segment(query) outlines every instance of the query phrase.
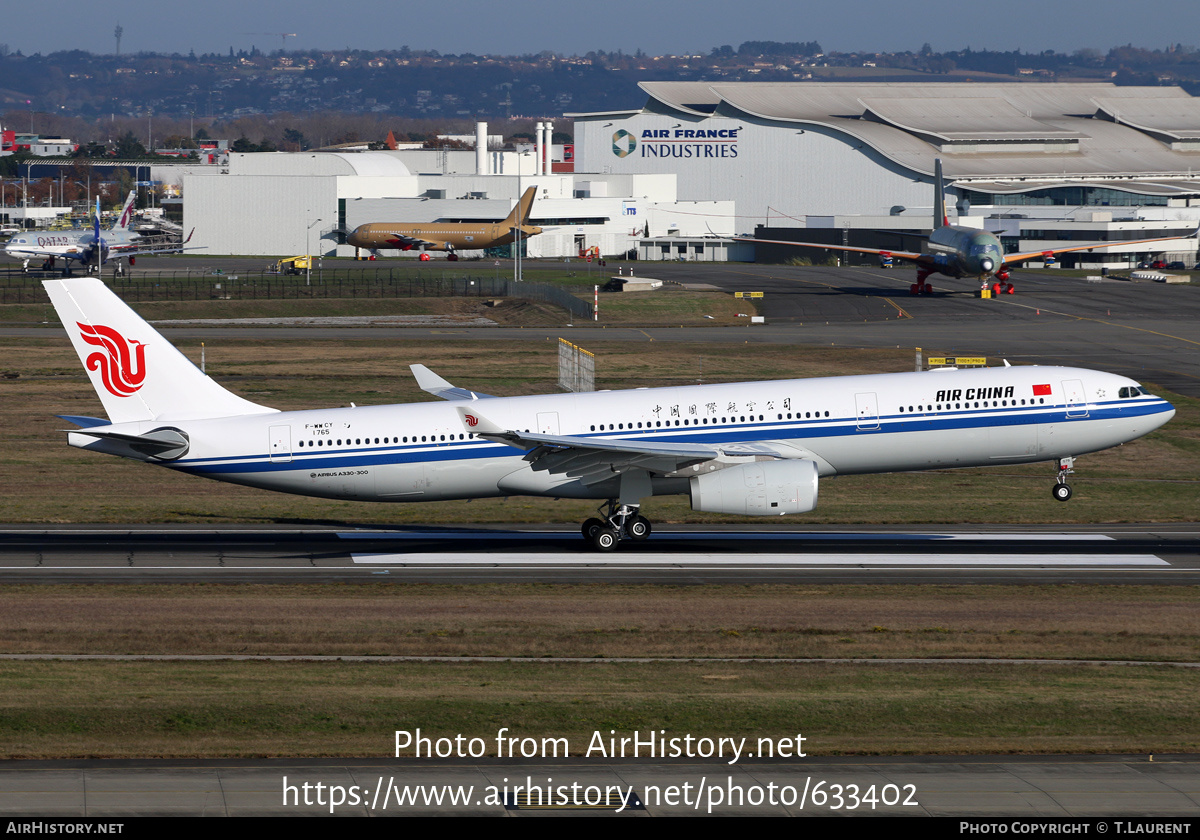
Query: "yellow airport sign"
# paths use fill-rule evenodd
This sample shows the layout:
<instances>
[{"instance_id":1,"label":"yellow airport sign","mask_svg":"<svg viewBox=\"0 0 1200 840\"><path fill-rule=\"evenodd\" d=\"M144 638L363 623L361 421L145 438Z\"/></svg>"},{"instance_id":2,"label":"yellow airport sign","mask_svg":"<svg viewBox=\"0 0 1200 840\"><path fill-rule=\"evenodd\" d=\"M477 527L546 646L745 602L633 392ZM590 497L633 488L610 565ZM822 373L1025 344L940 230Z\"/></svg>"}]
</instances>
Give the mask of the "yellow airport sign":
<instances>
[{"instance_id":1,"label":"yellow airport sign","mask_svg":"<svg viewBox=\"0 0 1200 840\"><path fill-rule=\"evenodd\" d=\"M986 357L930 357L927 363L931 366L977 367L982 367L987 365Z\"/></svg>"},{"instance_id":2,"label":"yellow airport sign","mask_svg":"<svg viewBox=\"0 0 1200 840\"><path fill-rule=\"evenodd\" d=\"M763 298L764 293L760 291L756 292L736 292L734 297L742 299L747 298L754 299Z\"/></svg>"}]
</instances>

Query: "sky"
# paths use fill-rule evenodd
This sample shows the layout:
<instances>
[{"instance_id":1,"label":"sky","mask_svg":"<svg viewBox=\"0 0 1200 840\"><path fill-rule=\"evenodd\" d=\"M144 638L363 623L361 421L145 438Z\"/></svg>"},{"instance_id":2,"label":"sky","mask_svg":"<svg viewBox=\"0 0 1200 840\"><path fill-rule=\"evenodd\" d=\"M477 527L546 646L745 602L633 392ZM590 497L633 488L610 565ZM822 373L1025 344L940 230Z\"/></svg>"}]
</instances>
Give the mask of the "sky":
<instances>
[{"instance_id":1,"label":"sky","mask_svg":"<svg viewBox=\"0 0 1200 840\"><path fill-rule=\"evenodd\" d=\"M114 28L122 26L121 52L199 53L246 49L275 50L283 44L280 33L296 33L285 40L289 49L422 49L450 53L516 55L547 50L568 55L596 50L672 54L703 53L726 43L736 48L744 40L818 41L828 52L918 51L926 41L937 51L975 49L1070 52L1129 44L1142 47L1200 46L1200 2L1189 0L1011 0L989 3L942 0L737 0L523 0L509 3L479 0L441 0L419 3L408 0L362 0L338 5L325 0L256 0L241 4L146 2L139 0L57 0L51 5L6 1L0 42L27 55L75 48L103 54L115 52Z\"/></svg>"}]
</instances>

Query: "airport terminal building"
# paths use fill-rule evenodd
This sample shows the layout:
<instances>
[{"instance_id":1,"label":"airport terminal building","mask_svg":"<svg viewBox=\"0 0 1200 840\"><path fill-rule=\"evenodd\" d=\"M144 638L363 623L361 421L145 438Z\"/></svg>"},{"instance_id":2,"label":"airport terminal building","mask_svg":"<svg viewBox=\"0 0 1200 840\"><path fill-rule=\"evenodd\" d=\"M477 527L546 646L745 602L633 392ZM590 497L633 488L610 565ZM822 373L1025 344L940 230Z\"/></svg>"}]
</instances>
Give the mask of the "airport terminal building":
<instances>
[{"instance_id":1,"label":"airport terminal building","mask_svg":"<svg viewBox=\"0 0 1200 840\"><path fill-rule=\"evenodd\" d=\"M1035 250L1063 243L1187 235L1200 221L1200 101L1177 87L1131 87L1100 83L963 83L879 84L849 82L744 83L645 82L646 104L627 111L574 114L576 171L628 174L675 173L680 200L718 197L733 200L737 215L729 222L736 231L749 234L760 228L833 228L844 232L843 244L863 244L849 233L864 228L928 232L932 225L934 160L942 159L947 181L947 206L958 208L958 223L999 230L1007 250ZM1166 243L1163 252L1194 261L1196 243ZM1096 254L1085 257L1098 263L1123 258Z\"/></svg>"}]
</instances>

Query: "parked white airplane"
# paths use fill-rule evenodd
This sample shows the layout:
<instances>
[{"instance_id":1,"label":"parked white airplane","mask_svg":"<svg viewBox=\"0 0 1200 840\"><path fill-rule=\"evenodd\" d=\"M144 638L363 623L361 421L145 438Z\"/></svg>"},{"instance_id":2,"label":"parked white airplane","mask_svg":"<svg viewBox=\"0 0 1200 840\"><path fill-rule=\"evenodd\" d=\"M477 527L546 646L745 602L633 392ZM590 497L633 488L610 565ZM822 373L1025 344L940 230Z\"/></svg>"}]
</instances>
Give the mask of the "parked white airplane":
<instances>
[{"instance_id":1,"label":"parked white airplane","mask_svg":"<svg viewBox=\"0 0 1200 840\"><path fill-rule=\"evenodd\" d=\"M71 261L78 261L90 274L112 258L127 258L132 266L137 256L178 253L184 250L182 246L170 245L147 245L144 238L132 230L134 203L137 191L130 191L120 214L107 232L100 229L100 202L97 198L92 230L86 233L68 232L31 231L12 237L4 249L8 256L23 260L25 270L33 259L43 259L43 270L52 270L57 260L61 259L63 275L71 275Z\"/></svg>"},{"instance_id":2,"label":"parked white airplane","mask_svg":"<svg viewBox=\"0 0 1200 840\"><path fill-rule=\"evenodd\" d=\"M1065 480L1077 456L1136 439L1168 422L1175 409L1128 378L1098 371L1058 367L1012 367L922 372L497 398L455 387L420 364L411 366L421 388L449 402L279 412L235 396L203 373L95 278L72 278L43 283L110 418L63 416L81 428L68 432L69 445L160 465L185 473L272 490L329 498L397 502L526 495L607 500L600 517L585 521L582 533L599 550L611 550L622 539L644 540L651 525L639 512L642 500L653 495L690 494L692 509L746 515L779 515L813 510L822 476L1006 464L1057 460L1059 470L1053 496L1065 502L1072 494Z\"/></svg>"},{"instance_id":3,"label":"parked white airplane","mask_svg":"<svg viewBox=\"0 0 1200 840\"><path fill-rule=\"evenodd\" d=\"M927 239L928 252L911 252L840 245L734 237L739 241L787 245L879 255L881 259L906 261L917 265L917 280L910 288L910 294L929 294L934 290L927 281L930 275L937 273L956 278L974 276L979 278L984 289L993 278L993 293L1014 293L1015 288L1010 279L1010 269L1032 260L1053 261L1058 253L1093 251L1166 241L1177 241L1180 252L1195 252L1194 230L1185 237L1175 236L1093 243L1006 254L997 234L959 225L951 225L946 211L941 159L935 161L933 228Z\"/></svg>"}]
</instances>

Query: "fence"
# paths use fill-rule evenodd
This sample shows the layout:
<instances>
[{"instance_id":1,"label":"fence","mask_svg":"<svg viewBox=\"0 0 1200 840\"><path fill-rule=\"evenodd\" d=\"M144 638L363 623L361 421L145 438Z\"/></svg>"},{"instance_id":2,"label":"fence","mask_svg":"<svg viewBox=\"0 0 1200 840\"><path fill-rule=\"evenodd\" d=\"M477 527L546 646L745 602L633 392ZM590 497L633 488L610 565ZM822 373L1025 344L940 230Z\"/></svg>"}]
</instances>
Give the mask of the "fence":
<instances>
[{"instance_id":1,"label":"fence","mask_svg":"<svg viewBox=\"0 0 1200 840\"><path fill-rule=\"evenodd\" d=\"M105 276L105 283L126 302L165 301L323 299L364 299L442 297L513 297L551 303L581 317L590 317L592 305L551 284L514 281L510 278L442 271L414 271L392 268L367 268L363 269L313 271L311 275L283 275L261 271L223 274L194 269L138 272L124 277ZM0 272L0 304L45 303L48 299L39 281L61 277L60 273L33 271L27 273L19 271Z\"/></svg>"}]
</instances>

